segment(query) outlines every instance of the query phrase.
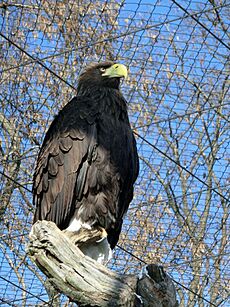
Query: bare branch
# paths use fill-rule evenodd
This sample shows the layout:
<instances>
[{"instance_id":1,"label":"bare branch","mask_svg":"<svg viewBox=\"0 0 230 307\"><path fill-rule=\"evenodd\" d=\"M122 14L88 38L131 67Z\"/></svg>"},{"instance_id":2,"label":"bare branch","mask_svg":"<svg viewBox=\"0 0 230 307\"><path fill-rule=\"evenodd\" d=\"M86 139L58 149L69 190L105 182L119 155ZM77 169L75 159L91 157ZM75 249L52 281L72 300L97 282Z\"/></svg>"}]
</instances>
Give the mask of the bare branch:
<instances>
[{"instance_id":1,"label":"bare branch","mask_svg":"<svg viewBox=\"0 0 230 307\"><path fill-rule=\"evenodd\" d=\"M132 275L122 275L111 271L104 266L84 255L67 237L64 233L60 231L54 223L46 221L38 221L33 227L30 236L30 241L27 247L27 251L32 259L47 276L50 283L59 291L65 294L73 301L79 304L79 306L98 306L102 307L115 306L133 307L144 306L162 307L167 305L169 307L176 307L177 305L175 289L171 280L164 272L163 269L153 265L146 268L146 273L139 279ZM87 235L81 233L80 240L85 241ZM97 232L94 233L97 237Z\"/></svg>"}]
</instances>

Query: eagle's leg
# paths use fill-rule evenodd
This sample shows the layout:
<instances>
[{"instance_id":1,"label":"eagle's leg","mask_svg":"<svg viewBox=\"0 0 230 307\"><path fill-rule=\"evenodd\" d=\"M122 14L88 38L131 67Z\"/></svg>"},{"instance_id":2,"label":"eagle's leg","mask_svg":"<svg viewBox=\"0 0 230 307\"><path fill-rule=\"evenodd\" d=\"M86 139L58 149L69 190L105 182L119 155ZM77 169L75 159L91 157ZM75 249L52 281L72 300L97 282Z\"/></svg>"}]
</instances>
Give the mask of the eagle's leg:
<instances>
[{"instance_id":1,"label":"eagle's leg","mask_svg":"<svg viewBox=\"0 0 230 307\"><path fill-rule=\"evenodd\" d=\"M95 242L99 242L103 240L107 237L107 233L105 229L99 226L98 227L86 228L84 226L79 229L80 230L74 231L72 231L67 229L63 230L63 233L76 245L80 247L82 244L87 243Z\"/></svg>"},{"instance_id":2,"label":"eagle's leg","mask_svg":"<svg viewBox=\"0 0 230 307\"><path fill-rule=\"evenodd\" d=\"M88 226L87 228L83 227L76 231L71 231L67 229L63 230L63 231L74 244L78 246L81 251L86 255L92 258L102 264L105 264L111 259L112 255L112 251L107 240L107 233L105 229L99 226L90 228Z\"/></svg>"}]
</instances>

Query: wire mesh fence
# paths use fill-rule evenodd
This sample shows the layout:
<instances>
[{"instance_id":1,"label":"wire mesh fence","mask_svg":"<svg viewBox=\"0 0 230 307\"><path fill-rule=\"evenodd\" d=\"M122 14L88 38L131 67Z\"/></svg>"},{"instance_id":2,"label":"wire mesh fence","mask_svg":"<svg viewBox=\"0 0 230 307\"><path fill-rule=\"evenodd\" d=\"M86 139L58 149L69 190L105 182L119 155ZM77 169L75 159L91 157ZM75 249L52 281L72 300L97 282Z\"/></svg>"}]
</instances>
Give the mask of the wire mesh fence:
<instances>
[{"instance_id":1,"label":"wire mesh fence","mask_svg":"<svg viewBox=\"0 0 230 307\"><path fill-rule=\"evenodd\" d=\"M0 306L44 306L50 304L44 283L45 278L26 256L25 247L31 226L33 211L31 188L33 170L39 148L45 133L55 114L75 95L78 75L87 64L107 59L124 63L129 69L128 81L122 84L122 91L129 104L129 116L137 140L140 163L140 172L135 188L135 196L124 222L119 244L110 263L111 269L126 273L137 273L145 263L160 263L175 280L180 306L228 306L229 285L229 146L230 142L229 127L229 25L230 5L229 1L173 1L144 0L122 1L53 1L13 0L0 3L0 60L1 64L0 93L0 156L1 160L0 171L0 221L1 225L0 256ZM68 300L62 296L61 305L68 304Z\"/></svg>"}]
</instances>

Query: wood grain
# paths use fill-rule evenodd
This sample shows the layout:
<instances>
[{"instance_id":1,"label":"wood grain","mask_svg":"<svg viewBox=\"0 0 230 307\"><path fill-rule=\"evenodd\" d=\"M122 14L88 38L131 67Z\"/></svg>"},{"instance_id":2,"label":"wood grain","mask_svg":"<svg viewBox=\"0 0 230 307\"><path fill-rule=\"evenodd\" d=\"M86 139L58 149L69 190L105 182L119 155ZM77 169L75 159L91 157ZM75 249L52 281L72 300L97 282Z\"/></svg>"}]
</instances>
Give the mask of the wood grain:
<instances>
[{"instance_id":1,"label":"wood grain","mask_svg":"<svg viewBox=\"0 0 230 307\"><path fill-rule=\"evenodd\" d=\"M139 280L137 276L120 274L112 271L83 254L80 250L53 222L43 221L37 221L33 226L30 235L30 240L27 246L27 252L30 257L47 277L49 281L57 291L66 295L71 301L75 302L80 306L90 306L111 307L115 306L132 307L146 306L153 307L177 307L175 289L170 279L163 271L161 267L154 267L148 266L145 273ZM97 231L94 235L98 236Z\"/></svg>"}]
</instances>

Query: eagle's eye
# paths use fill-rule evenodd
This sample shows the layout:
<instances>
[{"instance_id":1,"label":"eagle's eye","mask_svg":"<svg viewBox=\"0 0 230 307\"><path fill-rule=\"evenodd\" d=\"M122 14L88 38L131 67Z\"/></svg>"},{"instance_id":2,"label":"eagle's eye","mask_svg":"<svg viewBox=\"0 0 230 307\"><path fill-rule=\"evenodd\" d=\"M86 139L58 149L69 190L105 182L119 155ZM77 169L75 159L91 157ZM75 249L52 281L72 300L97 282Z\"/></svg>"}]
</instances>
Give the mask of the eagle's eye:
<instances>
[{"instance_id":1,"label":"eagle's eye","mask_svg":"<svg viewBox=\"0 0 230 307\"><path fill-rule=\"evenodd\" d=\"M101 66L100 71L104 73L106 70L103 66L102 68Z\"/></svg>"}]
</instances>

